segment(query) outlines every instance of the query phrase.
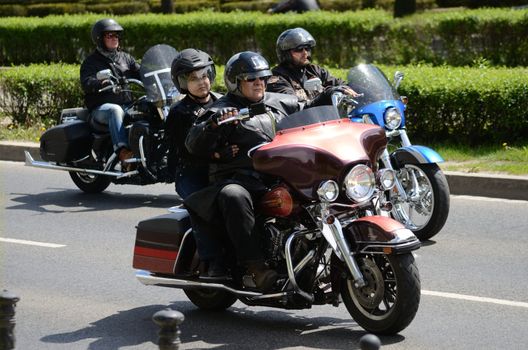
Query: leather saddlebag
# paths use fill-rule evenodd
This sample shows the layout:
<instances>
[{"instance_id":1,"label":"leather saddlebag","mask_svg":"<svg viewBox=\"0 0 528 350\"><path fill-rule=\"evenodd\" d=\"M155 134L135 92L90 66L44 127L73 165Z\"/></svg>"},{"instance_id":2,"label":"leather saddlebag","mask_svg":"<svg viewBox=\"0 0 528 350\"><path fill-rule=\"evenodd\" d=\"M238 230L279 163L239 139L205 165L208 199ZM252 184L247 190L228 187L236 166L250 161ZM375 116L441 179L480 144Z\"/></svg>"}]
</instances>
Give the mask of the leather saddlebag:
<instances>
[{"instance_id":1,"label":"leather saddlebag","mask_svg":"<svg viewBox=\"0 0 528 350\"><path fill-rule=\"evenodd\" d=\"M43 133L40 139L40 155L43 160L52 162L63 163L81 159L90 154L91 144L91 131L88 123L84 121L73 121L52 127Z\"/></svg>"}]
</instances>

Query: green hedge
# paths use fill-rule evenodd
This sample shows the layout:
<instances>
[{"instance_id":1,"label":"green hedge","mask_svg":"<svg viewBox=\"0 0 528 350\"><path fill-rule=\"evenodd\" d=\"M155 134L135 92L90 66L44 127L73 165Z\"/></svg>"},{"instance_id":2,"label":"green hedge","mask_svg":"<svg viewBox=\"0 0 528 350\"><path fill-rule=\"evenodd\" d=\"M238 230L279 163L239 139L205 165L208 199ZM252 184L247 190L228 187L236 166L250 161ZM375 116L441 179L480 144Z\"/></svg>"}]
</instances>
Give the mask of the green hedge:
<instances>
[{"instance_id":1,"label":"green hedge","mask_svg":"<svg viewBox=\"0 0 528 350\"><path fill-rule=\"evenodd\" d=\"M528 106L528 68L463 68L420 66L380 66L390 78L396 70L405 71L405 78L400 88L400 93L409 97L407 116L407 126L413 142L429 143L433 141L454 142L469 144L492 143L528 143L528 120L526 116L526 106ZM57 120L61 109L82 105L82 94L79 84L79 66L59 64L57 65L36 65L0 70L0 88L3 92L0 99L0 111L13 119L14 123L21 125L31 125L37 123L52 124ZM218 66L217 79L212 90L225 92L222 78L224 66ZM347 69L330 69L335 76L346 78Z\"/></svg>"},{"instance_id":2,"label":"green hedge","mask_svg":"<svg viewBox=\"0 0 528 350\"><path fill-rule=\"evenodd\" d=\"M11 118L14 124L26 126L38 124L51 125L57 121L61 110L65 108L83 105L82 92L79 79L79 65L54 64L52 65L33 65L26 67L17 67L0 69L0 113Z\"/></svg>"},{"instance_id":3,"label":"green hedge","mask_svg":"<svg viewBox=\"0 0 528 350\"><path fill-rule=\"evenodd\" d=\"M58 14L87 13L85 12L122 14L127 13L143 13L148 12L161 13L161 0L134 0L134 5L128 5L132 2L122 2L120 7L114 5L111 0L82 0L65 2L64 0L32 0L28 1L9 0L0 2L0 16L29 16L33 15L30 10L32 6L38 6L40 10L38 16ZM277 0L175 0L173 4L175 13L181 13L206 9L228 12L236 10L265 12L280 1ZM358 10L366 8L380 8L393 11L394 0L318 0L322 10L341 11ZM417 9L422 10L436 7L436 0L416 0Z\"/></svg>"},{"instance_id":4,"label":"green hedge","mask_svg":"<svg viewBox=\"0 0 528 350\"><path fill-rule=\"evenodd\" d=\"M394 20L391 13L380 10L368 10L342 13L318 11L301 14L264 15L259 12L245 12L219 13L210 11L168 15L145 14L141 15L114 16L125 28L124 49L139 58L151 45L162 42L170 44L180 50L187 47L197 47L209 52L218 63L223 63L236 52L250 49L262 52L271 62L275 61L275 44L277 36L285 29L298 26L305 27L319 41L313 57L323 64L346 67L362 61L375 62L386 64L405 64L423 62L437 65L446 64L458 66L471 65L485 58L491 65L528 66L528 10L484 9L422 14ZM50 62L79 63L94 48L89 35L92 24L102 16L92 15L52 16L42 18L3 18L0 24L0 66Z\"/></svg>"}]
</instances>

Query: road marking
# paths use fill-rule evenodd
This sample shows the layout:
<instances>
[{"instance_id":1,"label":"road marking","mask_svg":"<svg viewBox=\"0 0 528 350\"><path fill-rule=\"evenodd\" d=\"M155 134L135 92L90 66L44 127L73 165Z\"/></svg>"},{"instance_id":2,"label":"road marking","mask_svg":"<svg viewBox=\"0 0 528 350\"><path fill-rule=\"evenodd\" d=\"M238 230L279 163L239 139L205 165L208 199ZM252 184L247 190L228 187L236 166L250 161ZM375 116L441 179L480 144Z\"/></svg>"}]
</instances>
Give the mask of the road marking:
<instances>
[{"instance_id":1,"label":"road marking","mask_svg":"<svg viewBox=\"0 0 528 350\"><path fill-rule=\"evenodd\" d=\"M432 291L427 290L423 290L420 292L424 295L436 296L440 297L471 301L472 301L497 304L502 305L519 307L528 308L528 303L524 302L513 301L507 300L475 296L467 295L452 293Z\"/></svg>"},{"instance_id":2,"label":"road marking","mask_svg":"<svg viewBox=\"0 0 528 350\"><path fill-rule=\"evenodd\" d=\"M35 241L23 240L7 238L0 238L0 242L14 243L21 244L29 245L46 247L51 248L58 248L65 247L66 245L50 243L40 242Z\"/></svg>"},{"instance_id":3,"label":"road marking","mask_svg":"<svg viewBox=\"0 0 528 350\"><path fill-rule=\"evenodd\" d=\"M451 195L452 198L459 199L474 200L478 201L487 202L511 203L524 204L528 204L528 201L524 200L516 199L505 199L501 198L485 197L478 196L460 195Z\"/></svg>"}]
</instances>

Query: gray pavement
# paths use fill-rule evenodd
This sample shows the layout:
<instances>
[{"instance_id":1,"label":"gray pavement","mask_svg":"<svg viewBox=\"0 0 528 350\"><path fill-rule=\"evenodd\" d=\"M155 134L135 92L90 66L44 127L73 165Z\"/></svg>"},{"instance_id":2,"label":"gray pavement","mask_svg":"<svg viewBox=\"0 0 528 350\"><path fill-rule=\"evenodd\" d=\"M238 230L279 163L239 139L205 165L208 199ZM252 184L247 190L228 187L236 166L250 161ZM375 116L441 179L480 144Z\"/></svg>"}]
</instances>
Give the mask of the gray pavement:
<instances>
[{"instance_id":1,"label":"gray pavement","mask_svg":"<svg viewBox=\"0 0 528 350\"><path fill-rule=\"evenodd\" d=\"M522 200L528 200L528 176L518 176L478 173L468 173L444 171L449 184L451 194L458 195L483 196L486 197ZM15 161L24 161L24 150L28 150L35 159L40 159L39 148L39 144L30 142L16 142L0 141L0 160Z\"/></svg>"}]
</instances>

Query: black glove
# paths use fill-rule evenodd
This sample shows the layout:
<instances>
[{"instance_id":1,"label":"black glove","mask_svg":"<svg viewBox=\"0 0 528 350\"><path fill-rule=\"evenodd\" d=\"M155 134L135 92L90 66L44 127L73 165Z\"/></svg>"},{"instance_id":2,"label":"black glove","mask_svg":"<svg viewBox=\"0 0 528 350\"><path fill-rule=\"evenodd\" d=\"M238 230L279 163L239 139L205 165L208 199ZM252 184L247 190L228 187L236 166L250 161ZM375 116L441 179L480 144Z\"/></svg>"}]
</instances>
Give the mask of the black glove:
<instances>
[{"instance_id":1,"label":"black glove","mask_svg":"<svg viewBox=\"0 0 528 350\"><path fill-rule=\"evenodd\" d=\"M218 150L213 153L213 159L217 161L224 162L228 161L233 158L238 154L239 149L237 145L228 145Z\"/></svg>"},{"instance_id":2,"label":"black glove","mask_svg":"<svg viewBox=\"0 0 528 350\"><path fill-rule=\"evenodd\" d=\"M333 93L340 92L346 95L346 89L345 91L346 86L328 86L330 87L326 87L324 91L309 103L309 107L325 105L332 105L332 101L331 97Z\"/></svg>"},{"instance_id":3,"label":"black glove","mask_svg":"<svg viewBox=\"0 0 528 350\"><path fill-rule=\"evenodd\" d=\"M215 112L215 113L211 115L210 120L212 122L217 125L223 118L221 118L227 114L227 113L232 112L236 112L237 110L237 108L231 107L224 107Z\"/></svg>"}]
</instances>

